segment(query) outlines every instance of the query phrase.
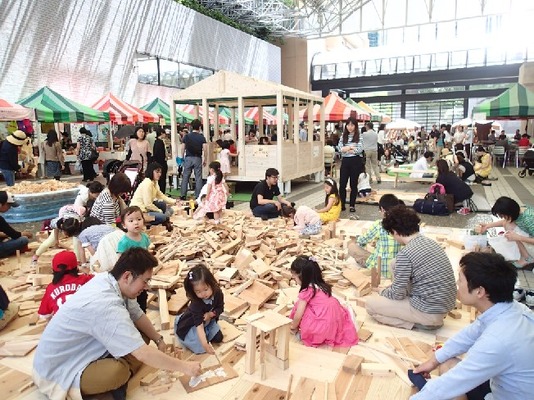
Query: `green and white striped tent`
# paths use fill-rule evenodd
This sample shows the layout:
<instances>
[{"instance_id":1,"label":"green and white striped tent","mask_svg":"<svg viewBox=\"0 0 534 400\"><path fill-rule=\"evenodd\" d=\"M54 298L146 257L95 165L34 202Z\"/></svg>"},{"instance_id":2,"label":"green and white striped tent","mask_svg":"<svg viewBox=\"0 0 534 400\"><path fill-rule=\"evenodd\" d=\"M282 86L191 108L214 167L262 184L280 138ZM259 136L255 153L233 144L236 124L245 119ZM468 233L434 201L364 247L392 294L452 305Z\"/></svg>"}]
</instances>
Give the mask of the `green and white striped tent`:
<instances>
[{"instance_id":1,"label":"green and white striped tent","mask_svg":"<svg viewBox=\"0 0 534 400\"><path fill-rule=\"evenodd\" d=\"M170 125L171 123L170 108L169 104L164 101L160 98L156 98L151 102L140 108L142 109L158 115L165 120L165 125ZM191 122L195 117L192 115L181 110L178 107L176 110L176 118L178 123L182 123Z\"/></svg>"},{"instance_id":2,"label":"green and white striped tent","mask_svg":"<svg viewBox=\"0 0 534 400\"><path fill-rule=\"evenodd\" d=\"M72 123L79 122L105 122L110 120L109 113L96 110L71 100L65 97L45 86L33 94L17 102L17 103L26 107L35 109L37 120L40 122L47 122L51 123L56 122Z\"/></svg>"},{"instance_id":3,"label":"green and white striped tent","mask_svg":"<svg viewBox=\"0 0 534 400\"><path fill-rule=\"evenodd\" d=\"M500 95L492 99L487 100L474 107L473 114L479 114L483 113L486 115L486 119L510 119L534 117L534 92L530 91L522 85L518 83L512 86Z\"/></svg>"}]
</instances>

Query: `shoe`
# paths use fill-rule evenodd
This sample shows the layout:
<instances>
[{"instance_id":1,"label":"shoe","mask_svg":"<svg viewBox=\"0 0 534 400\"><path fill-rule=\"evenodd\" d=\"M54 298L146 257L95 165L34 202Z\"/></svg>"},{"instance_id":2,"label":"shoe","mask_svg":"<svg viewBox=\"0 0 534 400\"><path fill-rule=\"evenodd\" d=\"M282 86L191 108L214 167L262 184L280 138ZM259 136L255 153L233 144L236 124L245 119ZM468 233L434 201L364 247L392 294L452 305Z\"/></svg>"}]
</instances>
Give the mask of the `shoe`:
<instances>
[{"instance_id":1,"label":"shoe","mask_svg":"<svg viewBox=\"0 0 534 400\"><path fill-rule=\"evenodd\" d=\"M530 307L534 307L534 290L528 290L530 291L526 291L525 297L525 301L526 305Z\"/></svg>"},{"instance_id":2,"label":"shoe","mask_svg":"<svg viewBox=\"0 0 534 400\"><path fill-rule=\"evenodd\" d=\"M492 186L492 183L486 182L481 182L481 185L486 186Z\"/></svg>"},{"instance_id":3,"label":"shoe","mask_svg":"<svg viewBox=\"0 0 534 400\"><path fill-rule=\"evenodd\" d=\"M434 326L430 325L425 325L417 323L414 323L413 329L426 330L436 330L442 327L443 325L444 324Z\"/></svg>"},{"instance_id":4,"label":"shoe","mask_svg":"<svg viewBox=\"0 0 534 400\"><path fill-rule=\"evenodd\" d=\"M261 219L264 221L267 221L269 219L268 216L264 215L262 217L261 215Z\"/></svg>"},{"instance_id":5,"label":"shoe","mask_svg":"<svg viewBox=\"0 0 534 400\"><path fill-rule=\"evenodd\" d=\"M460 208L457 212L458 214L463 215L468 215L470 213L470 209L466 207L464 207Z\"/></svg>"},{"instance_id":6,"label":"shoe","mask_svg":"<svg viewBox=\"0 0 534 400\"><path fill-rule=\"evenodd\" d=\"M127 382L126 384L114 390L110 391L110 395L111 394L113 399L116 400L126 400L127 386Z\"/></svg>"},{"instance_id":7,"label":"shoe","mask_svg":"<svg viewBox=\"0 0 534 400\"><path fill-rule=\"evenodd\" d=\"M344 206L342 206L341 211L346 211L346 207Z\"/></svg>"},{"instance_id":8,"label":"shoe","mask_svg":"<svg viewBox=\"0 0 534 400\"><path fill-rule=\"evenodd\" d=\"M356 211L355 208L356 207L350 207L349 211L352 213L354 213Z\"/></svg>"},{"instance_id":9,"label":"shoe","mask_svg":"<svg viewBox=\"0 0 534 400\"><path fill-rule=\"evenodd\" d=\"M381 184L381 180L377 180L377 184Z\"/></svg>"},{"instance_id":10,"label":"shoe","mask_svg":"<svg viewBox=\"0 0 534 400\"><path fill-rule=\"evenodd\" d=\"M520 288L516 288L513 292L513 296L514 300L518 301L518 302L524 299L525 297L525 290Z\"/></svg>"}]
</instances>

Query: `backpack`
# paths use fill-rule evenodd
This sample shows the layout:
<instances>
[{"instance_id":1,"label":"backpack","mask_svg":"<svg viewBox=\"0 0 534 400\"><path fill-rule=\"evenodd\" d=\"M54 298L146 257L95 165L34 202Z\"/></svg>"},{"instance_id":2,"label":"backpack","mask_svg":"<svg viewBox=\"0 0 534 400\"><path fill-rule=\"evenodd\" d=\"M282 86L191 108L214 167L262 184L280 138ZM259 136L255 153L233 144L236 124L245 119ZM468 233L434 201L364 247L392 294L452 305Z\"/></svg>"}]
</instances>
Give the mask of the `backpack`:
<instances>
[{"instance_id":1,"label":"backpack","mask_svg":"<svg viewBox=\"0 0 534 400\"><path fill-rule=\"evenodd\" d=\"M445 193L445 189L443 185L438 183L435 183L430 186L429 190L424 199L418 199L413 203L413 208L416 212L433 215L448 215L452 212L451 207L454 208L454 203L452 199L451 200L447 199L447 195Z\"/></svg>"}]
</instances>

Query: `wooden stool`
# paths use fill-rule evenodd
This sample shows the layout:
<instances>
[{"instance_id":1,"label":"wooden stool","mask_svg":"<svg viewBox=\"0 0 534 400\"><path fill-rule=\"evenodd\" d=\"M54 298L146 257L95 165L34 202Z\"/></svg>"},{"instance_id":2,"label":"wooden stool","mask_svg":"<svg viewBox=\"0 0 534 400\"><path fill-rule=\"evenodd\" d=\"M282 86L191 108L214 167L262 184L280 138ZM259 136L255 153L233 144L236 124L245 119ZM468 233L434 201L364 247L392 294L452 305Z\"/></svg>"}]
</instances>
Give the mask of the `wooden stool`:
<instances>
[{"instance_id":1,"label":"wooden stool","mask_svg":"<svg viewBox=\"0 0 534 400\"><path fill-rule=\"evenodd\" d=\"M252 375L255 371L256 342L257 331L260 330L260 358L261 378L263 381L266 377L265 357L267 357L280 368L284 370L288 368L289 364L289 350L290 326L292 320L275 312L270 310L264 313L256 313L244 319L247 321L246 346L245 372ZM265 343L265 334L269 334L268 343Z\"/></svg>"}]
</instances>

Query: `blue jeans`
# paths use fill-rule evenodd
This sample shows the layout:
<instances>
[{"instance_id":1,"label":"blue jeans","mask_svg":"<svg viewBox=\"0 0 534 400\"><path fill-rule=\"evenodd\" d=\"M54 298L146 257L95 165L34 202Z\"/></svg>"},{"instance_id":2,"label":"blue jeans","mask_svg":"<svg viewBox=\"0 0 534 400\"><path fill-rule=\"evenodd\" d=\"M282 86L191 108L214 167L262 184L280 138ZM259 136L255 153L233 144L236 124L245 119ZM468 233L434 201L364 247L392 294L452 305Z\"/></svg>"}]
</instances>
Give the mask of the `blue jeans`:
<instances>
[{"instance_id":1,"label":"blue jeans","mask_svg":"<svg viewBox=\"0 0 534 400\"><path fill-rule=\"evenodd\" d=\"M256 217L267 217L268 219L277 218L280 214L280 213L275 204L269 203L271 204L260 205L256 206L252 211L253 215Z\"/></svg>"},{"instance_id":2,"label":"blue jeans","mask_svg":"<svg viewBox=\"0 0 534 400\"><path fill-rule=\"evenodd\" d=\"M167 207L166 203L162 201L154 201L154 205L155 205L164 212L160 212L150 211L148 213L149 215L154 217L156 219L150 224L153 225L157 225L165 223L170 217L173 213L173 209L171 207Z\"/></svg>"},{"instance_id":3,"label":"blue jeans","mask_svg":"<svg viewBox=\"0 0 534 400\"><path fill-rule=\"evenodd\" d=\"M16 250L20 250L26 247L29 243L29 239L25 236L21 236L21 237L0 242L0 257L6 257L12 255Z\"/></svg>"},{"instance_id":4,"label":"blue jeans","mask_svg":"<svg viewBox=\"0 0 534 400\"><path fill-rule=\"evenodd\" d=\"M12 170L4 169L0 169L0 171L4 177L5 181L7 186L14 186L15 182L15 172Z\"/></svg>"},{"instance_id":5,"label":"blue jeans","mask_svg":"<svg viewBox=\"0 0 534 400\"><path fill-rule=\"evenodd\" d=\"M187 348L196 354L201 354L205 353L205 350L201 344L198 335L196 327L192 327L187 334L183 340L176 335L179 343L183 346ZM214 318L209 323L204 325L204 329L206 336L207 341L210 342L214 337L220 330L220 327ZM175 318L174 331L176 334L178 323L180 319L183 314L181 314Z\"/></svg>"},{"instance_id":6,"label":"blue jeans","mask_svg":"<svg viewBox=\"0 0 534 400\"><path fill-rule=\"evenodd\" d=\"M194 170L195 184L195 199L198 198L203 185L202 176L202 157L194 157L188 156L184 158L183 170L183 174L181 186L181 196L184 197L187 195L187 191L190 177L193 170Z\"/></svg>"}]
</instances>

